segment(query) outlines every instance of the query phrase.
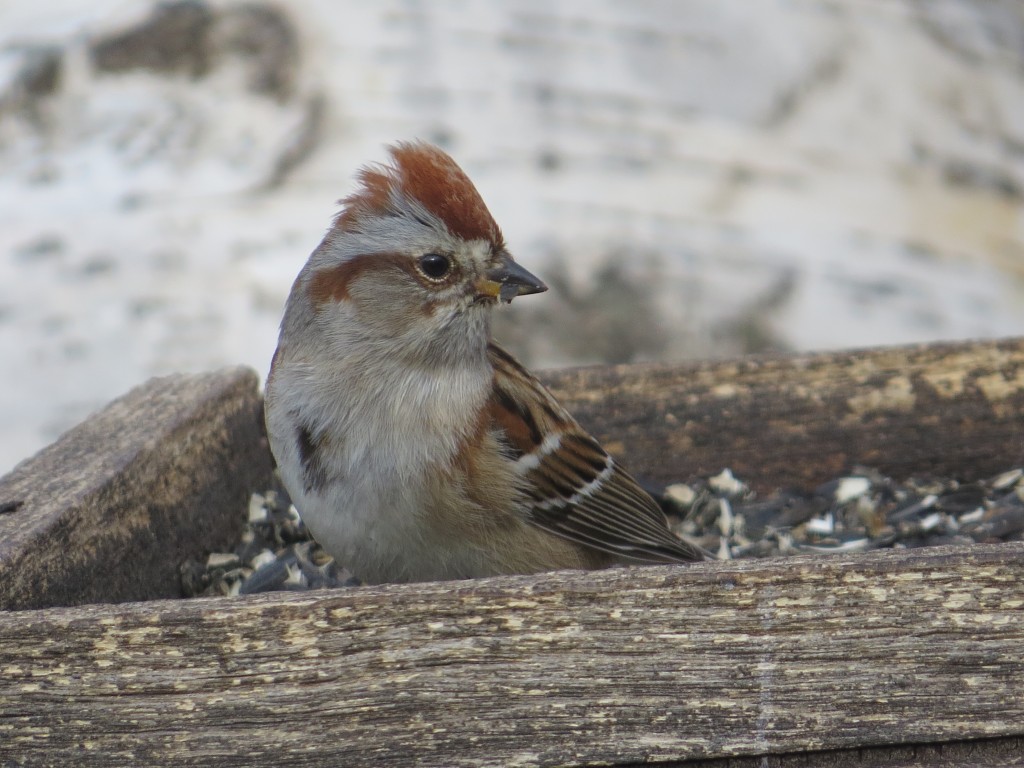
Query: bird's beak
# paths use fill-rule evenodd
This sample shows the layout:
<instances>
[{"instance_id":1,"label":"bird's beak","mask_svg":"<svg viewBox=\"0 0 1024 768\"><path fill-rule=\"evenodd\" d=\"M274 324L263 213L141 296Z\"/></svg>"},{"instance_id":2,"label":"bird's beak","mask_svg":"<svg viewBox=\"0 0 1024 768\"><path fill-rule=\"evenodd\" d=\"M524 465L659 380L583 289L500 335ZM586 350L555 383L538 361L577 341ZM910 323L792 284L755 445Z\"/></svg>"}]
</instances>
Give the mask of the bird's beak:
<instances>
[{"instance_id":1,"label":"bird's beak","mask_svg":"<svg viewBox=\"0 0 1024 768\"><path fill-rule=\"evenodd\" d=\"M497 266L490 269L476 282L476 288L480 295L508 303L517 296L539 293L547 290L547 286L538 278L517 263L508 254L503 254Z\"/></svg>"}]
</instances>

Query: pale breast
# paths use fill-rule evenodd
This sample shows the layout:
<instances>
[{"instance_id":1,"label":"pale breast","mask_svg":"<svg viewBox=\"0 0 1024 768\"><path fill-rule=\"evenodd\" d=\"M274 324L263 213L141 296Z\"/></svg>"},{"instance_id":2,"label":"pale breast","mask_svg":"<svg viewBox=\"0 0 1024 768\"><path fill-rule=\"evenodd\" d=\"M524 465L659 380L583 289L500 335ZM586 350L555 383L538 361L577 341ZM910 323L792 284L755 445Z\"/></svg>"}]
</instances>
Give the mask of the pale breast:
<instances>
[{"instance_id":1,"label":"pale breast","mask_svg":"<svg viewBox=\"0 0 1024 768\"><path fill-rule=\"evenodd\" d=\"M430 549L444 544L431 528L430 508L435 504L433 489L439 476L448 471L465 437L477 428L479 411L490 389L490 370L482 367L431 373L379 362L372 371L338 366L328 378L321 366L314 372L307 369L279 370L268 384L268 434L284 483L312 534L338 561L369 581L410 580L423 568L416 561L434 557Z\"/></svg>"}]
</instances>

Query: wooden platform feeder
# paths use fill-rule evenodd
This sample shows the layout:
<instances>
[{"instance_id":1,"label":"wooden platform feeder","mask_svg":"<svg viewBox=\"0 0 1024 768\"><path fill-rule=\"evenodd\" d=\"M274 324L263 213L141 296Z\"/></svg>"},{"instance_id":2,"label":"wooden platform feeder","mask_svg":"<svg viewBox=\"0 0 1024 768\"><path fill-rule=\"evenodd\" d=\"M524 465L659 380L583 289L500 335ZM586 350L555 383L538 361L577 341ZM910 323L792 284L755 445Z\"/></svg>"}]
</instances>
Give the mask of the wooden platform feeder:
<instances>
[{"instance_id":1,"label":"wooden platform feeder","mask_svg":"<svg viewBox=\"0 0 1024 768\"><path fill-rule=\"evenodd\" d=\"M0 765L378 766L595 765L809 766L1024 766L1024 543L731 562L228 598L178 600L180 563L226 546L239 532L250 491L269 487L271 464L262 432L258 376L245 368L155 380L120 398L0 481ZM1024 464L1024 339L675 366L636 366L552 372L545 378L569 409L636 473L664 483L731 469L760 491L817 485L860 462L898 478L924 472L973 480Z\"/></svg>"}]
</instances>

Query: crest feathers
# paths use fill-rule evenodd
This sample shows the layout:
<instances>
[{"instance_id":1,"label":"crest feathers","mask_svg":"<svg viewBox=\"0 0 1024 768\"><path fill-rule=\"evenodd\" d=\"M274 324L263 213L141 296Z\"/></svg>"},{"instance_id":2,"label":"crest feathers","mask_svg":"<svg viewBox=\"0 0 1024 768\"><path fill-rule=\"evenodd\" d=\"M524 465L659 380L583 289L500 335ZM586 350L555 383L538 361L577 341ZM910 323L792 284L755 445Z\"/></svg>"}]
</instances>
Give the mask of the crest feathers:
<instances>
[{"instance_id":1,"label":"crest feathers","mask_svg":"<svg viewBox=\"0 0 1024 768\"><path fill-rule=\"evenodd\" d=\"M472 182L449 155L435 146L421 141L399 143L389 146L392 164L363 167L358 175L360 186L354 193L341 201L343 207L334 226L343 231L357 230L361 219L368 216L402 215L395 196L413 199L443 222L452 234L466 240L488 240L497 249L504 248L501 232Z\"/></svg>"}]
</instances>

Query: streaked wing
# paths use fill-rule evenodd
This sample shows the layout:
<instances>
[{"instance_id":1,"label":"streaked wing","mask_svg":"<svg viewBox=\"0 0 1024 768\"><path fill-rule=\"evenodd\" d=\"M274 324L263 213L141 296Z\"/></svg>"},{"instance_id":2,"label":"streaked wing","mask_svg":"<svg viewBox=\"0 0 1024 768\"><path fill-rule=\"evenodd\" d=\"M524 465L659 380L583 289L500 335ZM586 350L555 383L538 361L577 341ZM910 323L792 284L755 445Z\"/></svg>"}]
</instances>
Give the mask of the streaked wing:
<instances>
[{"instance_id":1,"label":"streaked wing","mask_svg":"<svg viewBox=\"0 0 1024 768\"><path fill-rule=\"evenodd\" d=\"M492 343L489 347L489 358L495 369L494 389L490 404L492 422L503 433L508 456L521 476L530 505L527 518L531 523L551 533L630 561L651 563L684 562L704 559L701 551L673 536L658 505L556 401L549 391L504 350Z\"/></svg>"}]
</instances>

